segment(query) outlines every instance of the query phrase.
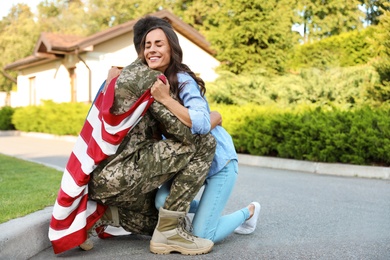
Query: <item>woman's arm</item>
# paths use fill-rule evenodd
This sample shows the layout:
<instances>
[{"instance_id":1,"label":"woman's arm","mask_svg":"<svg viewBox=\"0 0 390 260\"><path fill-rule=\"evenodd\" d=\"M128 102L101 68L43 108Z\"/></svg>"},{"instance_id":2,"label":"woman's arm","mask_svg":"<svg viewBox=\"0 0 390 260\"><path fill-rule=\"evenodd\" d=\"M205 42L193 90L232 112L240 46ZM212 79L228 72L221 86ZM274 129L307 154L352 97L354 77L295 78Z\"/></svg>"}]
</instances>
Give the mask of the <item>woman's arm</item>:
<instances>
[{"instance_id":1,"label":"woman's arm","mask_svg":"<svg viewBox=\"0 0 390 260\"><path fill-rule=\"evenodd\" d=\"M191 128L192 133L197 134L203 134L208 133L211 129L210 115L207 102L201 95L198 87L195 81L187 74L179 74L182 82L187 82L180 93L180 97L184 105L184 106L169 95L169 82L166 86L161 82L156 82L151 91L153 97L159 102L163 104L183 123ZM218 124L219 120L217 115L215 124Z\"/></svg>"}]
</instances>

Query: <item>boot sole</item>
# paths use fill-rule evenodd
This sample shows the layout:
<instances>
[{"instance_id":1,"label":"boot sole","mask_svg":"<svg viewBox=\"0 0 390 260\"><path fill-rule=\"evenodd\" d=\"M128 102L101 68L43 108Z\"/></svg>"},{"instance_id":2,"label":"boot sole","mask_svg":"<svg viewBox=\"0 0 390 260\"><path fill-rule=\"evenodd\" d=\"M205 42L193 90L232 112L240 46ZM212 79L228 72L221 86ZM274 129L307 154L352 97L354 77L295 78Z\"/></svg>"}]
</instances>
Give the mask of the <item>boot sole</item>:
<instances>
[{"instance_id":1,"label":"boot sole","mask_svg":"<svg viewBox=\"0 0 390 260\"><path fill-rule=\"evenodd\" d=\"M163 254L161 255L169 254L173 252L177 252L182 254L185 255L198 255L205 254L209 253L212 249L213 247L213 243L210 247L199 249L192 249L186 248L176 245L171 245L159 243L155 243L151 241L150 244L150 251L155 254Z\"/></svg>"}]
</instances>

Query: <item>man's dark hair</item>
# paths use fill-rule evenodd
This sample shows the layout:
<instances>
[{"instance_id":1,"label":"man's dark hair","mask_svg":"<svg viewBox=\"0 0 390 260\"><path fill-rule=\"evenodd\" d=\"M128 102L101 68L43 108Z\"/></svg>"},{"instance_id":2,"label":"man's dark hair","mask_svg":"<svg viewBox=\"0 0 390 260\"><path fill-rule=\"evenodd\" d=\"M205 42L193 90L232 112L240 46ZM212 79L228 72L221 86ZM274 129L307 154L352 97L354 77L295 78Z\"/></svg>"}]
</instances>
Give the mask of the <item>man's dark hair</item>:
<instances>
[{"instance_id":1,"label":"man's dark hair","mask_svg":"<svg viewBox=\"0 0 390 260\"><path fill-rule=\"evenodd\" d=\"M137 21L133 28L134 35L133 40L135 48L138 55L140 52L140 44L144 35L148 32L150 28L158 26L166 26L170 28L172 28L171 24L166 20L153 16L146 16Z\"/></svg>"}]
</instances>

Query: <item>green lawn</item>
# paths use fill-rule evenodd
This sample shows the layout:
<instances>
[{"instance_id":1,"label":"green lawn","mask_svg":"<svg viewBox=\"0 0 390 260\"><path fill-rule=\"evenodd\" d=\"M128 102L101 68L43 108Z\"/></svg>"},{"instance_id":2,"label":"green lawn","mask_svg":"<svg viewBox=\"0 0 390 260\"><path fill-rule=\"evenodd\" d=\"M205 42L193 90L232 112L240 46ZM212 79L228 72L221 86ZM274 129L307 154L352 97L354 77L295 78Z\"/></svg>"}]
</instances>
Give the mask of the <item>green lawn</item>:
<instances>
[{"instance_id":1,"label":"green lawn","mask_svg":"<svg viewBox=\"0 0 390 260\"><path fill-rule=\"evenodd\" d=\"M0 223L19 217L24 216L30 213L37 211L54 204L59 189L62 176L62 172L45 166L7 156L0 154Z\"/></svg>"}]
</instances>

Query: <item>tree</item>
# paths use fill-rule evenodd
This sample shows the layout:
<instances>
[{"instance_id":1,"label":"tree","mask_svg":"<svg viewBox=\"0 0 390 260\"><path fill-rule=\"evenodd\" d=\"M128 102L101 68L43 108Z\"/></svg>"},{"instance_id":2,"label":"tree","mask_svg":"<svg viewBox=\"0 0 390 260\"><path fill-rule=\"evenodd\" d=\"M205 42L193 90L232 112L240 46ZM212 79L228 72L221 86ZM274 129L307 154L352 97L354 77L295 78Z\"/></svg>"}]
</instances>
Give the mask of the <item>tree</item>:
<instances>
[{"instance_id":1,"label":"tree","mask_svg":"<svg viewBox=\"0 0 390 260\"><path fill-rule=\"evenodd\" d=\"M41 32L52 32L84 36L89 35L159 10L165 9L170 11L202 33L211 44L211 48L215 50L215 57L222 62L221 68L237 74L247 71L265 71L275 73L283 73L286 69L287 57L293 46L297 44L300 37L298 33L291 31L292 24L299 23L305 25L305 36L309 39L319 39L360 28L362 24L359 19L363 14L358 8L359 3L366 1L377 4L386 1L350 0L345 1L331 0L271 0L267 1L257 0L151 0L147 1L133 0L42 0L38 7L38 13L35 18L28 9L29 14L20 6L7 18L0 21L1 36L5 35L0 40L0 48L7 51L11 46L26 45L22 51L16 48L7 53L8 60L3 59L0 64L7 64L31 54L35 43ZM2 72L0 81L10 83Z\"/></svg>"},{"instance_id":2,"label":"tree","mask_svg":"<svg viewBox=\"0 0 390 260\"><path fill-rule=\"evenodd\" d=\"M36 40L40 32L34 19L34 17L28 5L24 4L19 4L12 7L10 13L0 21L0 51L1 55L0 64L1 71L0 76L0 91L5 91L7 95L5 103L9 106L9 95L13 87L16 87L16 72L6 72L3 68L8 64L14 62L14 61L31 55Z\"/></svg>"},{"instance_id":3,"label":"tree","mask_svg":"<svg viewBox=\"0 0 390 260\"><path fill-rule=\"evenodd\" d=\"M88 14L85 9L82 1L78 0L61 0L51 1L45 0L38 5L38 21L39 27L41 32L53 32L63 34L69 34L83 36L89 35L98 31L100 31L100 24L96 24L95 21L91 20Z\"/></svg>"},{"instance_id":4,"label":"tree","mask_svg":"<svg viewBox=\"0 0 390 260\"><path fill-rule=\"evenodd\" d=\"M214 26L213 21L213 17L218 16L218 11L221 7L225 1L200 0L184 0L178 1L175 5L171 7L173 12L177 15L183 19L183 21L189 24L202 33L207 35L207 31L210 31Z\"/></svg>"},{"instance_id":5,"label":"tree","mask_svg":"<svg viewBox=\"0 0 390 260\"><path fill-rule=\"evenodd\" d=\"M100 26L100 30L110 27L121 24L140 17L146 15L146 14L155 12L164 8L164 7L168 1L150 0L146 1L134 0L90 0L87 5L90 19L96 21Z\"/></svg>"},{"instance_id":6,"label":"tree","mask_svg":"<svg viewBox=\"0 0 390 260\"><path fill-rule=\"evenodd\" d=\"M365 21L368 25L377 25L379 22L379 18L383 13L384 9L385 10L389 11L390 9L388 6L386 8L386 3L389 3L389 0L360 0L360 2L364 9L366 14Z\"/></svg>"},{"instance_id":7,"label":"tree","mask_svg":"<svg viewBox=\"0 0 390 260\"><path fill-rule=\"evenodd\" d=\"M203 1L207 7L208 11L202 14L204 6L200 4L200 0L192 3L188 10L197 25L201 27L200 31L205 34L212 46L216 51L216 58L222 62L221 68L239 74L244 71L251 71L259 68L263 68L274 73L283 73L285 68L286 56L288 51L297 40L297 35L291 32L292 9L288 6L290 1L284 0L277 1L245 0Z\"/></svg>"},{"instance_id":8,"label":"tree","mask_svg":"<svg viewBox=\"0 0 390 260\"><path fill-rule=\"evenodd\" d=\"M380 83L376 85L372 92L376 96L378 100L382 101L382 102L390 100L390 3L386 3L385 8L381 10L383 13L380 18L379 27L379 32L376 38L379 43L380 47L380 57L378 61L374 65L379 75L380 79Z\"/></svg>"},{"instance_id":9,"label":"tree","mask_svg":"<svg viewBox=\"0 0 390 260\"><path fill-rule=\"evenodd\" d=\"M340 33L358 29L362 27L361 18L363 17L363 13L359 9L359 0L353 0L341 1L337 0L305 0L301 1L296 1L297 5L296 12L299 22L303 27L304 36L305 42L316 40L335 35L339 35Z\"/></svg>"}]
</instances>

